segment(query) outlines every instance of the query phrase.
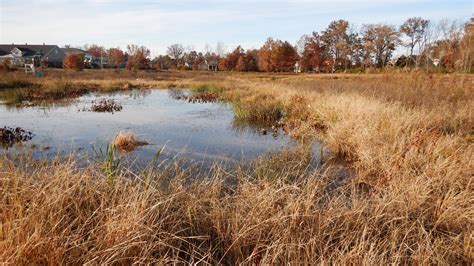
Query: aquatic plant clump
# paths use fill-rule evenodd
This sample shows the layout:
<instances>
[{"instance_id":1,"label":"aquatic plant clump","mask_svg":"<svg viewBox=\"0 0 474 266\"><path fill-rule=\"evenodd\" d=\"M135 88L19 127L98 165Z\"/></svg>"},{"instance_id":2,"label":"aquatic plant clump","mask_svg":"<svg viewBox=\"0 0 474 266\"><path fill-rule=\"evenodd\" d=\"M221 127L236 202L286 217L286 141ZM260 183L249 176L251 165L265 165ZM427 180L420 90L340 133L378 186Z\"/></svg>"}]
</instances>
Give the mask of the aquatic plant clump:
<instances>
[{"instance_id":1,"label":"aquatic plant clump","mask_svg":"<svg viewBox=\"0 0 474 266\"><path fill-rule=\"evenodd\" d=\"M116 149L118 149L122 151L131 151L137 147L137 146L141 146L149 144L146 142L137 140L133 134L129 132L124 132L120 131L114 138L112 142L112 147Z\"/></svg>"},{"instance_id":2,"label":"aquatic plant clump","mask_svg":"<svg viewBox=\"0 0 474 266\"><path fill-rule=\"evenodd\" d=\"M122 105L116 102L112 99L100 99L102 100L94 101L93 100L92 105L91 108L87 111L96 112L105 112L112 113L121 111L123 109Z\"/></svg>"},{"instance_id":3,"label":"aquatic plant clump","mask_svg":"<svg viewBox=\"0 0 474 266\"><path fill-rule=\"evenodd\" d=\"M33 137L33 133L25 130L19 127L13 128L7 127L3 127L5 128L0 128L0 142L5 145L11 145L15 143L27 141L31 140Z\"/></svg>"},{"instance_id":4,"label":"aquatic plant clump","mask_svg":"<svg viewBox=\"0 0 474 266\"><path fill-rule=\"evenodd\" d=\"M195 93L191 95L177 95L174 97L178 100L183 100L188 102L189 103L209 103L216 102L219 100L219 96L217 93L209 92L198 92L200 93Z\"/></svg>"}]
</instances>

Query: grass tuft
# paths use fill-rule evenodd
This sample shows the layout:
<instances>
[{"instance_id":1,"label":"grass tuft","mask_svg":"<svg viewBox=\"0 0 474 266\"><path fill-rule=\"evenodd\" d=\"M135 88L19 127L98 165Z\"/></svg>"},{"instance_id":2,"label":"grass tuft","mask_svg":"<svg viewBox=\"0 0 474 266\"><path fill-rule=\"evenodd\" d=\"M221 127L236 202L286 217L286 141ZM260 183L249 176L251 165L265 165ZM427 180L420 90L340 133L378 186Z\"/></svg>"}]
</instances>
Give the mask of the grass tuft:
<instances>
[{"instance_id":1,"label":"grass tuft","mask_svg":"<svg viewBox=\"0 0 474 266\"><path fill-rule=\"evenodd\" d=\"M140 146L147 145L147 143L142 141L137 140L134 135L130 132L125 132L119 131L121 132L117 133L112 142L112 147L116 149L118 149L122 151L130 151L134 150L137 146Z\"/></svg>"}]
</instances>

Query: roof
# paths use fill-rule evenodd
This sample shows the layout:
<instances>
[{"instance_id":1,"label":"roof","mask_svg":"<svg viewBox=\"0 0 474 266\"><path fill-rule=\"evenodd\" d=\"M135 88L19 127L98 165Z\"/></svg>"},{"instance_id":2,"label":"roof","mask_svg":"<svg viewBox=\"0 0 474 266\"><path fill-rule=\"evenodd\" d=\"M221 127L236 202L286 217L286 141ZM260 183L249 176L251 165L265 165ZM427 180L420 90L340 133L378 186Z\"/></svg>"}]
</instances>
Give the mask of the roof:
<instances>
[{"instance_id":1,"label":"roof","mask_svg":"<svg viewBox=\"0 0 474 266\"><path fill-rule=\"evenodd\" d=\"M58 47L57 45L43 45L13 44L0 44L0 55L5 54L10 54L13 49L16 48L20 49L24 54L25 52L25 56L33 56L38 52L39 52L43 55L44 55L48 54L51 50Z\"/></svg>"},{"instance_id":2,"label":"roof","mask_svg":"<svg viewBox=\"0 0 474 266\"><path fill-rule=\"evenodd\" d=\"M61 48L62 51L67 54L86 54L87 52L87 54L90 52L77 48Z\"/></svg>"}]
</instances>

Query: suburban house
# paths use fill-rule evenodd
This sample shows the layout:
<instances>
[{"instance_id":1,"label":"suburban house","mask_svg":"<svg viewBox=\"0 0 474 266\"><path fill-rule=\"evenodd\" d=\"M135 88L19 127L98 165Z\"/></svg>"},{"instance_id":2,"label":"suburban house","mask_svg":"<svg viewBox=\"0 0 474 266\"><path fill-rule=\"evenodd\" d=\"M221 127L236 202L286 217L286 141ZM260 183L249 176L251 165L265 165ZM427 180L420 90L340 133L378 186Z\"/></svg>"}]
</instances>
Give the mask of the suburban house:
<instances>
[{"instance_id":1,"label":"suburban house","mask_svg":"<svg viewBox=\"0 0 474 266\"><path fill-rule=\"evenodd\" d=\"M92 54L87 51L77 48L73 48L67 47L65 48L61 48L61 49L65 54L67 56L72 55L70 54L76 55L80 55L84 57L84 63L87 65L91 65L93 60L93 58Z\"/></svg>"},{"instance_id":2,"label":"suburban house","mask_svg":"<svg viewBox=\"0 0 474 266\"><path fill-rule=\"evenodd\" d=\"M204 60L204 62L200 63L198 67L199 70L204 71L218 71L218 60L216 59L206 59L208 60Z\"/></svg>"},{"instance_id":3,"label":"suburban house","mask_svg":"<svg viewBox=\"0 0 474 266\"><path fill-rule=\"evenodd\" d=\"M88 51L77 48L73 48L68 47L64 48L61 48L66 55L66 56L71 54L80 55L84 56L84 64L88 67L96 68L99 67L106 66L108 63L108 58L105 56L97 57L93 55Z\"/></svg>"},{"instance_id":4,"label":"suburban house","mask_svg":"<svg viewBox=\"0 0 474 266\"><path fill-rule=\"evenodd\" d=\"M43 45L15 44L0 44L0 63L7 60L11 62L12 66L22 67L26 64L33 64L38 66L42 63L49 67L62 67L64 59L66 55L57 45L49 45L41 44Z\"/></svg>"}]
</instances>

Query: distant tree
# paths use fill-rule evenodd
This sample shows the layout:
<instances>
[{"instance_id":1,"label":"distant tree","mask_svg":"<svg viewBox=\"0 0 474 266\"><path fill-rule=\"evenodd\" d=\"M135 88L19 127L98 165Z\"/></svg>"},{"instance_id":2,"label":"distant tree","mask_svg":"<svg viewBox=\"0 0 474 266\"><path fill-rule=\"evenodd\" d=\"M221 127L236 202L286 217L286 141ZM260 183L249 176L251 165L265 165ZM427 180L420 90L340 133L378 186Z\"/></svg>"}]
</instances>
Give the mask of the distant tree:
<instances>
[{"instance_id":1,"label":"distant tree","mask_svg":"<svg viewBox=\"0 0 474 266\"><path fill-rule=\"evenodd\" d=\"M383 67L387 65L391 58L393 52L400 41L399 34L393 26L378 24L364 25L363 36L364 58L366 64L374 64L378 67Z\"/></svg>"},{"instance_id":2,"label":"distant tree","mask_svg":"<svg viewBox=\"0 0 474 266\"><path fill-rule=\"evenodd\" d=\"M84 55L82 54L70 54L66 56L64 60L63 65L65 69L70 69L79 71L83 69L84 67Z\"/></svg>"},{"instance_id":3,"label":"distant tree","mask_svg":"<svg viewBox=\"0 0 474 266\"><path fill-rule=\"evenodd\" d=\"M112 66L116 68L122 67L125 65L127 58L126 54L119 48L111 48L107 51L108 61L111 65Z\"/></svg>"},{"instance_id":4,"label":"distant tree","mask_svg":"<svg viewBox=\"0 0 474 266\"><path fill-rule=\"evenodd\" d=\"M105 48L97 45L95 44L93 44L89 46L86 46L87 49L86 49L92 56L97 57L101 57L105 55L106 53Z\"/></svg>"},{"instance_id":5,"label":"distant tree","mask_svg":"<svg viewBox=\"0 0 474 266\"><path fill-rule=\"evenodd\" d=\"M258 71L258 50L254 49L252 50L247 50L245 54L245 59L246 71Z\"/></svg>"},{"instance_id":6,"label":"distant tree","mask_svg":"<svg viewBox=\"0 0 474 266\"><path fill-rule=\"evenodd\" d=\"M336 68L340 69L345 67L349 65L348 61L350 57L350 36L348 32L349 28L349 22L344 20L337 20L330 23L326 30L322 32L321 39L325 46L328 52L333 58L335 62Z\"/></svg>"},{"instance_id":7,"label":"distant tree","mask_svg":"<svg viewBox=\"0 0 474 266\"><path fill-rule=\"evenodd\" d=\"M186 52L183 54L183 58L185 66L189 69L194 69L193 67L195 63L198 59L199 56L197 52L193 50L192 51Z\"/></svg>"},{"instance_id":8,"label":"distant tree","mask_svg":"<svg viewBox=\"0 0 474 266\"><path fill-rule=\"evenodd\" d=\"M221 58L217 57L218 63L218 68L221 70L229 70L229 68L228 59L225 57Z\"/></svg>"},{"instance_id":9,"label":"distant tree","mask_svg":"<svg viewBox=\"0 0 474 266\"><path fill-rule=\"evenodd\" d=\"M182 63L182 61L185 50L182 44L173 44L167 48L167 55L173 60L174 66L174 67L179 68L181 67Z\"/></svg>"},{"instance_id":10,"label":"distant tree","mask_svg":"<svg viewBox=\"0 0 474 266\"><path fill-rule=\"evenodd\" d=\"M407 37L407 40L404 45L410 49L410 56L412 57L414 54L414 49L417 45L421 45L426 38L427 30L429 26L429 20L422 19L421 17L414 17L406 20L400 27L399 31ZM418 59L416 63L418 66Z\"/></svg>"},{"instance_id":11,"label":"distant tree","mask_svg":"<svg viewBox=\"0 0 474 266\"><path fill-rule=\"evenodd\" d=\"M435 41L430 45L426 48L432 58L440 59L440 66L449 70L462 69L463 63L462 57L463 51L466 51L462 44L463 36L465 36L465 26L457 21L451 21L444 19L439 22L436 28L437 34L439 35L436 41Z\"/></svg>"},{"instance_id":12,"label":"distant tree","mask_svg":"<svg viewBox=\"0 0 474 266\"><path fill-rule=\"evenodd\" d=\"M295 47L296 50L299 56L302 57L304 53L305 47L307 41L311 36L307 34L303 34L297 41Z\"/></svg>"},{"instance_id":13,"label":"distant tree","mask_svg":"<svg viewBox=\"0 0 474 266\"><path fill-rule=\"evenodd\" d=\"M128 55L126 67L128 69L143 69L147 67L150 61L149 57L150 55L150 51L147 47L143 46L133 45L127 45Z\"/></svg>"},{"instance_id":14,"label":"distant tree","mask_svg":"<svg viewBox=\"0 0 474 266\"><path fill-rule=\"evenodd\" d=\"M299 58L297 53L295 47L285 40L284 42L279 42L277 47L276 60L275 58L277 71L286 72L294 71L293 70L294 66L296 62L297 62Z\"/></svg>"},{"instance_id":15,"label":"distant tree","mask_svg":"<svg viewBox=\"0 0 474 266\"><path fill-rule=\"evenodd\" d=\"M272 38L268 38L264 45L260 49L258 55L258 66L261 71L272 72L287 72L292 70L295 64L298 60L298 55L296 49L291 44L286 41L274 40Z\"/></svg>"},{"instance_id":16,"label":"distant tree","mask_svg":"<svg viewBox=\"0 0 474 266\"><path fill-rule=\"evenodd\" d=\"M247 67L246 60L244 55L241 55L238 60L235 68L236 70L241 72L246 71L247 71Z\"/></svg>"},{"instance_id":17,"label":"distant tree","mask_svg":"<svg viewBox=\"0 0 474 266\"><path fill-rule=\"evenodd\" d=\"M470 22L467 22L464 27L464 34L463 38L461 42L461 47L462 53L461 57L462 61L462 70L466 72L470 72L474 70L474 17L470 19Z\"/></svg>"},{"instance_id":18,"label":"distant tree","mask_svg":"<svg viewBox=\"0 0 474 266\"><path fill-rule=\"evenodd\" d=\"M106 63L103 59L105 58L107 54L105 48L97 45L95 44L91 44L93 45L86 45L85 47L88 52L92 55L92 61L90 62L89 63L91 67L103 67L103 64Z\"/></svg>"},{"instance_id":19,"label":"distant tree","mask_svg":"<svg viewBox=\"0 0 474 266\"><path fill-rule=\"evenodd\" d=\"M234 49L231 53L227 54L225 62L225 66L227 70L236 70L239 59L242 57L242 64L246 65L245 64L245 57L244 59L245 53L241 46L240 45ZM244 71L246 70L241 70Z\"/></svg>"},{"instance_id":20,"label":"distant tree","mask_svg":"<svg viewBox=\"0 0 474 266\"><path fill-rule=\"evenodd\" d=\"M204 55L200 52L197 54L197 58L194 61L192 67L193 70L199 70L199 66L203 63L206 61L204 60L206 60Z\"/></svg>"},{"instance_id":21,"label":"distant tree","mask_svg":"<svg viewBox=\"0 0 474 266\"><path fill-rule=\"evenodd\" d=\"M362 63L363 55L363 47L362 38L354 27L349 28L349 36L348 43L349 51L347 56L349 60L347 60L348 65L345 67L361 67Z\"/></svg>"},{"instance_id":22,"label":"distant tree","mask_svg":"<svg viewBox=\"0 0 474 266\"><path fill-rule=\"evenodd\" d=\"M313 32L312 35L304 35L300 40L302 47L302 52L300 60L300 65L303 71L315 71L319 72L323 66L323 62L327 59L329 55L327 51L325 43L322 42L321 37L317 32Z\"/></svg>"},{"instance_id":23,"label":"distant tree","mask_svg":"<svg viewBox=\"0 0 474 266\"><path fill-rule=\"evenodd\" d=\"M268 38L261 48L259 50L258 56L259 60L258 63L258 67L260 71L270 72L275 70L274 67L272 59L272 50L275 46L275 42L272 38Z\"/></svg>"}]
</instances>

